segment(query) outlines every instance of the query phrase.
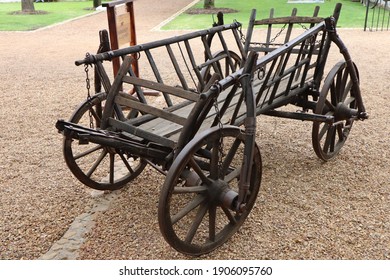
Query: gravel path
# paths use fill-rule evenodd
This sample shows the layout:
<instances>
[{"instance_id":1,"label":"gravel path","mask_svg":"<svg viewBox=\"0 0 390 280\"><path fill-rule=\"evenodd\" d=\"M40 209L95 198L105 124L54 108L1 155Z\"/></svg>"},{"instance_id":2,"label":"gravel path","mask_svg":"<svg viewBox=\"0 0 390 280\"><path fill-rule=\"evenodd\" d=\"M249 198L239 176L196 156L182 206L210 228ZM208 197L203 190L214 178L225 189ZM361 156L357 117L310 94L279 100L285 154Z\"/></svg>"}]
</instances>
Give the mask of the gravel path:
<instances>
[{"instance_id":1,"label":"gravel path","mask_svg":"<svg viewBox=\"0 0 390 280\"><path fill-rule=\"evenodd\" d=\"M311 147L311 123L265 117L259 117L258 143L263 156L263 170L262 189L255 208L239 233L219 249L203 258L214 259L390 259L390 135L388 102L390 95L389 32L367 32L343 29L338 31L349 49L360 70L363 97L370 116L369 121L356 123L348 141L341 153L335 160L325 163L317 159ZM0 114L0 169L0 259L38 259L63 237L75 219L90 212L99 199L73 177L63 161L61 137L53 126L58 118L67 118L86 95L83 68L74 66L74 61L84 57L85 51L95 52L98 44L98 30L106 28L106 13L102 13L35 32L1 32L0 49L2 55L0 71L0 91L2 95ZM83 243L76 248L78 259L165 259L186 258L169 247L160 234L157 219L157 205L160 187L164 178L151 169L147 169L126 188L118 191L108 207L97 212ZM174 36L177 32L150 31L151 29L193 1L187 0L169 0L169 4L157 7L152 0L144 0L135 2L138 43ZM330 54L329 65L335 64L341 55L336 52Z\"/></svg>"}]
</instances>

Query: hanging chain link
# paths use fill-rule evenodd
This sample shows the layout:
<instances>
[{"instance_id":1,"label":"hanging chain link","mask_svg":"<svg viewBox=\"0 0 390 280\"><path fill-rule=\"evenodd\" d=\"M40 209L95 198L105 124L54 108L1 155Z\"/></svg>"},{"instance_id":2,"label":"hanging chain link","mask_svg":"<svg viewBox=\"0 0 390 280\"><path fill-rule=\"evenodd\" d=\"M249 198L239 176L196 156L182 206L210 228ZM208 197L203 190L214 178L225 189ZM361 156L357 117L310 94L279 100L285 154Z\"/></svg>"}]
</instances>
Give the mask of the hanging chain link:
<instances>
[{"instance_id":1,"label":"hanging chain link","mask_svg":"<svg viewBox=\"0 0 390 280\"><path fill-rule=\"evenodd\" d=\"M308 45L314 45L319 44L321 43L321 39L316 40L317 37L321 38L322 36L322 32L320 32L315 36L313 35L309 38L311 39L307 39L308 43L305 44ZM309 29L308 27L301 23L298 23L301 27L303 30L308 31Z\"/></svg>"},{"instance_id":2,"label":"hanging chain link","mask_svg":"<svg viewBox=\"0 0 390 280\"><path fill-rule=\"evenodd\" d=\"M219 109L217 97L215 97L214 100L214 106L216 114L217 120L218 120L218 124L220 135L218 142L218 178L222 177L223 176L222 172L223 160L224 155L225 157L224 150L224 146L222 136L223 123L222 123L220 110Z\"/></svg>"},{"instance_id":3,"label":"hanging chain link","mask_svg":"<svg viewBox=\"0 0 390 280\"><path fill-rule=\"evenodd\" d=\"M312 36L305 41L305 45L311 46L317 43L315 40L315 38L313 34ZM309 30L309 28L303 24L302 23L298 23L298 24L305 32Z\"/></svg>"},{"instance_id":4,"label":"hanging chain link","mask_svg":"<svg viewBox=\"0 0 390 280\"><path fill-rule=\"evenodd\" d=\"M243 45L245 45L246 41L246 38L242 31L242 25L240 25L238 29L239 34L240 36L240 40ZM234 23L239 22L236 20L234 20Z\"/></svg>"},{"instance_id":5,"label":"hanging chain link","mask_svg":"<svg viewBox=\"0 0 390 280\"><path fill-rule=\"evenodd\" d=\"M262 47L266 47L270 45L273 45L275 41L284 31L287 25L288 24L284 24L282 27L269 42L264 43L258 42L251 42L251 44L256 45Z\"/></svg>"},{"instance_id":6,"label":"hanging chain link","mask_svg":"<svg viewBox=\"0 0 390 280\"><path fill-rule=\"evenodd\" d=\"M271 44L282 34L285 29L287 25L288 24L284 24L281 29L268 43L250 42L250 44L258 45L263 46L265 46L267 44ZM245 46L246 38L242 31L242 26L241 24L238 30L240 34L240 39L241 41ZM237 22L235 19L234 22Z\"/></svg>"},{"instance_id":7,"label":"hanging chain link","mask_svg":"<svg viewBox=\"0 0 390 280\"><path fill-rule=\"evenodd\" d=\"M275 38L272 38L269 42L269 44L273 44L276 39L282 34L285 29L287 25L288 24L284 24L281 29L274 37Z\"/></svg>"},{"instance_id":8,"label":"hanging chain link","mask_svg":"<svg viewBox=\"0 0 390 280\"><path fill-rule=\"evenodd\" d=\"M91 111L93 105L91 102L92 96L91 98L90 87L91 89L89 74L89 64L85 64L84 70L86 74L86 80L87 98L87 102L88 102L90 106L89 113L89 124L91 129L94 129L94 124L93 120L92 109ZM86 53L86 58L87 58L91 55L88 53Z\"/></svg>"}]
</instances>

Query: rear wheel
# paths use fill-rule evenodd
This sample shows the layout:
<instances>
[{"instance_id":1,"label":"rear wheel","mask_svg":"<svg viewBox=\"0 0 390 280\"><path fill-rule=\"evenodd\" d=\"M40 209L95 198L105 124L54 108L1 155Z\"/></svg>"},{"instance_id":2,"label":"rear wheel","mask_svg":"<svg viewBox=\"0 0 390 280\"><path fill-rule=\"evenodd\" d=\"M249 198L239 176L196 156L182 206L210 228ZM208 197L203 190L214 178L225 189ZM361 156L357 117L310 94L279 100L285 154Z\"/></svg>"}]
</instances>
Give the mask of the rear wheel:
<instances>
[{"instance_id":1,"label":"rear wheel","mask_svg":"<svg viewBox=\"0 0 390 280\"><path fill-rule=\"evenodd\" d=\"M345 143L352 128L354 120L353 116L356 111L357 105L356 99L354 95L353 87L358 85L354 85L351 79L350 71L347 67L345 62L341 61L333 67L326 78L317 103L314 113L334 117L334 124L315 122L313 123L312 136L312 143L315 152L320 159L327 161L337 155Z\"/></svg>"},{"instance_id":2,"label":"rear wheel","mask_svg":"<svg viewBox=\"0 0 390 280\"><path fill-rule=\"evenodd\" d=\"M223 51L214 54L214 58L218 58L218 61L209 65L202 69L201 75L206 87L209 82L213 82L213 77L215 74L219 81L220 80L228 76L236 71L240 68L241 58L236 53L232 51L228 51L228 55ZM201 89L202 92L206 89Z\"/></svg>"}]
</instances>

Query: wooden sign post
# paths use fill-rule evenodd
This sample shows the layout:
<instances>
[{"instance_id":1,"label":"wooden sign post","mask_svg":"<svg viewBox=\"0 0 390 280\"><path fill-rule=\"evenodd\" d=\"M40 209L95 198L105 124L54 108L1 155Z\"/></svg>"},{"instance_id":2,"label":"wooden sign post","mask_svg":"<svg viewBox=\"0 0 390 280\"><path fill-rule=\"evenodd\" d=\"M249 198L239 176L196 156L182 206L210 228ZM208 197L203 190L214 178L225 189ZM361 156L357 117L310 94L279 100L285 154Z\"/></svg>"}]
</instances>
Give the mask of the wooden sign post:
<instances>
[{"instance_id":1,"label":"wooden sign post","mask_svg":"<svg viewBox=\"0 0 390 280\"><path fill-rule=\"evenodd\" d=\"M109 28L109 32L111 45L111 49L114 50L118 49L124 45L128 46L132 46L137 44L136 39L135 20L134 11L134 7L133 2L136 0L119 0L106 3L102 4L103 7L106 7ZM119 70L120 64L119 57L118 58L113 59L113 70L115 76ZM134 73L139 77L138 63L135 56L134 64L132 65Z\"/></svg>"}]
</instances>

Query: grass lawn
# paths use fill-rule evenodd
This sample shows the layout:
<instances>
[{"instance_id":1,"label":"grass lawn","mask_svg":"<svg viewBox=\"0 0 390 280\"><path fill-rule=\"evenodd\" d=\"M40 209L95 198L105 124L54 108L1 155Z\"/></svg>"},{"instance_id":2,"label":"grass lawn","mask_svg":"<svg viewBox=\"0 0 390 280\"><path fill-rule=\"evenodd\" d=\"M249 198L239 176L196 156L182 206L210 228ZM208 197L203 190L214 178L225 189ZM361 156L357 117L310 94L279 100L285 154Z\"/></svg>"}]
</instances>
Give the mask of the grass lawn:
<instances>
[{"instance_id":1,"label":"grass lawn","mask_svg":"<svg viewBox=\"0 0 390 280\"><path fill-rule=\"evenodd\" d=\"M33 15L11 14L14 12L21 11L21 3L0 3L0 31L24 31L33 30L60 22L94 12L94 10L88 8L93 8L93 1L79 1L75 2L44 2L34 3L35 10L44 11L48 13Z\"/></svg>"},{"instance_id":2,"label":"grass lawn","mask_svg":"<svg viewBox=\"0 0 390 280\"><path fill-rule=\"evenodd\" d=\"M257 19L268 18L271 7L275 9L275 17L282 16L287 16L291 14L291 11L295 6L298 10L298 15L303 16L312 16L315 5L320 5L320 11L319 16L324 17L332 15L335 6L338 2L343 4L341 11L341 15L338 23L338 27L342 27L355 28L364 27L364 23L366 8L359 2L353 2L350 0L328 0L323 3L311 4L287 4L288 0L247 0L243 1L231 0L215 0L216 8L229 8L237 10L239 12L226 14L224 16L225 23L230 23L236 20L241 22L245 28L249 20L250 13L253 8L257 8ZM212 27L213 19L211 14L203 14L191 15L183 13L162 27L163 30L173 30L200 29ZM193 8L202 8L204 0L200 0ZM217 20L214 14L215 22Z\"/></svg>"}]
</instances>

